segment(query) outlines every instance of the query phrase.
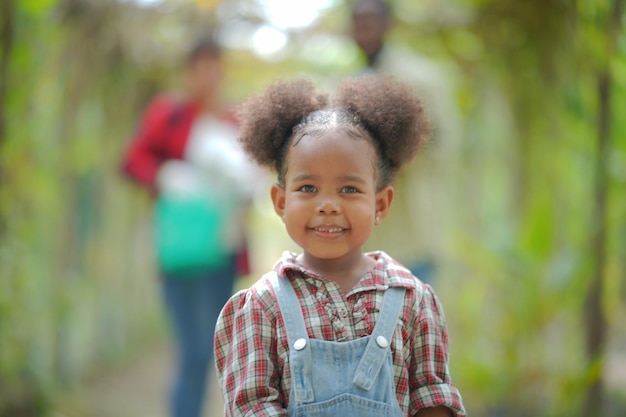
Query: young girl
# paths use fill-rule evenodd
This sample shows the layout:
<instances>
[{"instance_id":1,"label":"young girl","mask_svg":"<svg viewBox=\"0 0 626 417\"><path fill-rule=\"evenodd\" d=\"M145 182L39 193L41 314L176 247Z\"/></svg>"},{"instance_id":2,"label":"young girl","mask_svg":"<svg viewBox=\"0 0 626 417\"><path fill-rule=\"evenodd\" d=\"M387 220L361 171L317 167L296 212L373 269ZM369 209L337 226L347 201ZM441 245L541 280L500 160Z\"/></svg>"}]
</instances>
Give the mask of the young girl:
<instances>
[{"instance_id":1,"label":"young girl","mask_svg":"<svg viewBox=\"0 0 626 417\"><path fill-rule=\"evenodd\" d=\"M248 154L260 164L277 170L278 181L270 191L276 213L281 217L291 238L303 249L301 254L285 252L272 270L249 289L235 294L222 310L215 335L216 366L225 401L225 416L381 417L418 416L466 416L458 390L452 385L448 369L448 340L443 311L433 291L384 252L363 253L363 247L375 227L388 215L395 192L390 184L401 166L411 161L426 138L428 130L421 102L410 93L410 88L389 78L371 75L349 80L340 87L331 106L307 81L278 82L243 105L240 138Z\"/></svg>"}]
</instances>

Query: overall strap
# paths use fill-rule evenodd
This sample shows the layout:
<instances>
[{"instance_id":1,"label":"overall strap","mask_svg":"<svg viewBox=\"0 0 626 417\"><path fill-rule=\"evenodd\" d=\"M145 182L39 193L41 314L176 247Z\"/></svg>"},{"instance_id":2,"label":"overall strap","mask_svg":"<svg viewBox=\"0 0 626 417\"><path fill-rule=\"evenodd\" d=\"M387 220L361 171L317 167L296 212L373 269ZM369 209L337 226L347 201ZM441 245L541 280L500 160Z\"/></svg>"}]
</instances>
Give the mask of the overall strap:
<instances>
[{"instance_id":1,"label":"overall strap","mask_svg":"<svg viewBox=\"0 0 626 417\"><path fill-rule=\"evenodd\" d=\"M384 295L379 317L366 348L357 368L353 381L354 384L366 390L371 388L381 369L387 355L398 318L404 302L405 288L391 287L386 290Z\"/></svg>"},{"instance_id":2,"label":"overall strap","mask_svg":"<svg viewBox=\"0 0 626 417\"><path fill-rule=\"evenodd\" d=\"M268 277L276 295L280 310L286 329L290 353L290 366L295 398L296 402L310 402L314 400L314 394L309 375L312 371L310 344L306 326L298 298L292 285L288 278L279 276L276 272L270 272Z\"/></svg>"}]
</instances>

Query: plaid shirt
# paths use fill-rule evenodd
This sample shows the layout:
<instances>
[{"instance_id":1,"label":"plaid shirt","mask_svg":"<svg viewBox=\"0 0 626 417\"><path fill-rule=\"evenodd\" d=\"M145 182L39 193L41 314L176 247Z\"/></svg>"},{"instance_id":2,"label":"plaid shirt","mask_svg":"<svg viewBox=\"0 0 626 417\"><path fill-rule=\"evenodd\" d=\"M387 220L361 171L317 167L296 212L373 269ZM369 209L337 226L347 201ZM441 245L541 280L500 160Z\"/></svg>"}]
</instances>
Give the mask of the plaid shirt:
<instances>
[{"instance_id":1,"label":"plaid shirt","mask_svg":"<svg viewBox=\"0 0 626 417\"><path fill-rule=\"evenodd\" d=\"M466 416L459 391L452 385L448 369L448 341L444 315L438 299L430 287L417 279L406 269L382 252L367 254L376 260L375 265L345 297L336 284L303 267L296 259L296 254L285 252L274 268L277 273L290 279L300 302L309 337L338 342L349 341L371 334L377 319L385 290L389 287L407 287L404 303L391 343L395 386L398 402L405 416L415 416L420 409L445 405L457 416ZM215 362L226 406L225 415L229 417L250 416L285 416L288 405L291 381L287 335L271 283L264 277L248 289L236 293L225 306L218 320L215 337Z\"/></svg>"}]
</instances>

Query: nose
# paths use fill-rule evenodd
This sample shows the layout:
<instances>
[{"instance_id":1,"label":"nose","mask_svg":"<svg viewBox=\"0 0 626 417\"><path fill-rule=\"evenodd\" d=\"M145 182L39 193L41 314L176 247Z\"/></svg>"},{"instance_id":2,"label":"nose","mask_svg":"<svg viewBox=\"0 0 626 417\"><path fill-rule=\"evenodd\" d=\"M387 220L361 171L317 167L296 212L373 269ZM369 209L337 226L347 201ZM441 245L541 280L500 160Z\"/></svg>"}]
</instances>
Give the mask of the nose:
<instances>
[{"instance_id":1,"label":"nose","mask_svg":"<svg viewBox=\"0 0 626 417\"><path fill-rule=\"evenodd\" d=\"M318 214L338 214L340 211L340 206L336 198L326 195L320 195L317 210Z\"/></svg>"}]
</instances>

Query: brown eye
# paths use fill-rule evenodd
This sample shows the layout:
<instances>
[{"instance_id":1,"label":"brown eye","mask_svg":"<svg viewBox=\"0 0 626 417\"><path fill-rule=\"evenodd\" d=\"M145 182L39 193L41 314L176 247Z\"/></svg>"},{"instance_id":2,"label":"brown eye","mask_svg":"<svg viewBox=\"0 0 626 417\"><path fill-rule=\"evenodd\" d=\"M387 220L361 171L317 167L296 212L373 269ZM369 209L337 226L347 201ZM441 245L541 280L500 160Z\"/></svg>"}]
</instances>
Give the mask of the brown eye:
<instances>
[{"instance_id":1,"label":"brown eye","mask_svg":"<svg viewBox=\"0 0 626 417\"><path fill-rule=\"evenodd\" d=\"M358 193L359 191L356 187L352 186L346 186L341 189L342 194L343 193Z\"/></svg>"},{"instance_id":2,"label":"brown eye","mask_svg":"<svg viewBox=\"0 0 626 417\"><path fill-rule=\"evenodd\" d=\"M313 193L317 191L316 187L312 185L302 185L298 190L298 191L306 193Z\"/></svg>"}]
</instances>

